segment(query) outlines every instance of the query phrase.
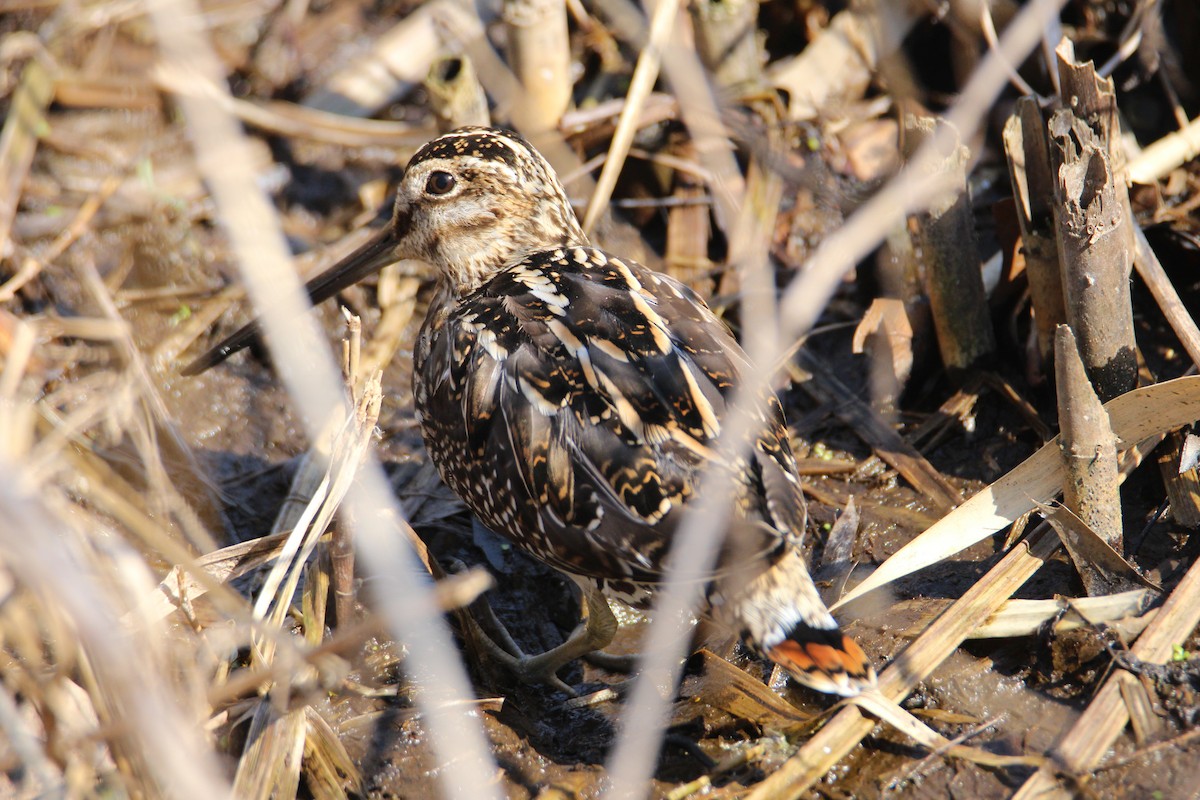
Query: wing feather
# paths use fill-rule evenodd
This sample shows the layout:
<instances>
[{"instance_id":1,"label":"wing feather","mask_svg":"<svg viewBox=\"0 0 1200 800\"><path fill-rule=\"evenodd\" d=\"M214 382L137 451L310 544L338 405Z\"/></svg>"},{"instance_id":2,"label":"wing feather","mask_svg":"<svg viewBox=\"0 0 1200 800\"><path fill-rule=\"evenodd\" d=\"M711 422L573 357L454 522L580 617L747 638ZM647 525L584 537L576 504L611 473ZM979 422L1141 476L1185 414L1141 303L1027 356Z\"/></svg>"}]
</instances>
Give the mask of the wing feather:
<instances>
[{"instance_id":1,"label":"wing feather","mask_svg":"<svg viewBox=\"0 0 1200 800\"><path fill-rule=\"evenodd\" d=\"M439 460L462 458L453 448L464 447L477 470L518 473L511 490L521 494L507 518L495 497L472 496L480 490L461 480L454 487L487 522L511 537L532 536L535 527L546 540L530 548L554 566L593 577L657 582L674 528L705 467L713 460L727 397L748 361L729 331L690 289L635 263L611 258L596 249L579 247L535 254L510 267L460 304L435 339L452 340L460 356L447 379L440 375L421 415L435 446L448 448ZM739 504L745 514L766 523L776 536L798 537L804 526L803 503L779 404L772 398L752 458L732 472L741 486ZM468 432L464 443L447 441L456 429Z\"/></svg>"}]
</instances>

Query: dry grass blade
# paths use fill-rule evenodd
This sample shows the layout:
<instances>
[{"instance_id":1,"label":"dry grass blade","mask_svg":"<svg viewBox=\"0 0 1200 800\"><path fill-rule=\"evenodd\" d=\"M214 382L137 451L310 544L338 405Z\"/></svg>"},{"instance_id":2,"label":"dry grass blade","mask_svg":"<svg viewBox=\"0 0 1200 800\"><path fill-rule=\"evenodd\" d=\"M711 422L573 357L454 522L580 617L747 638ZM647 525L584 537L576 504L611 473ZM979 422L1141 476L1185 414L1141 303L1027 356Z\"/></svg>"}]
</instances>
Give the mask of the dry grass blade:
<instances>
[{"instance_id":1,"label":"dry grass blade","mask_svg":"<svg viewBox=\"0 0 1200 800\"><path fill-rule=\"evenodd\" d=\"M898 578L939 561L993 534L1034 508L1035 502L1050 502L1061 492L1065 478L1056 438L1002 478L977 494L894 554L871 575L835 604L834 609ZM1128 448L1143 440L1200 419L1200 377L1185 377L1126 393L1105 405L1121 448Z\"/></svg>"},{"instance_id":2,"label":"dry grass blade","mask_svg":"<svg viewBox=\"0 0 1200 800\"><path fill-rule=\"evenodd\" d=\"M884 721L937 754L944 754L985 766L997 768L1038 765L1046 760L1040 756L1005 756L954 743L942 736L912 714L899 706L897 702L886 697L876 690L852 698L847 701Z\"/></svg>"},{"instance_id":3,"label":"dry grass blade","mask_svg":"<svg viewBox=\"0 0 1200 800\"><path fill-rule=\"evenodd\" d=\"M41 254L38 258L25 258L19 271L0 287L0 303L12 300L23 287L35 279L47 263L59 257L86 229L101 206L117 189L121 184L121 180L116 176L108 176L98 191L90 195L77 212L71 222Z\"/></svg>"},{"instance_id":4,"label":"dry grass blade","mask_svg":"<svg viewBox=\"0 0 1200 800\"><path fill-rule=\"evenodd\" d=\"M338 736L321 715L310 707L305 708L305 718L307 725L304 756L306 765L306 780L315 800L342 800L348 796L346 787L350 785L356 793L360 791L361 777Z\"/></svg>"},{"instance_id":5,"label":"dry grass blade","mask_svg":"<svg viewBox=\"0 0 1200 800\"><path fill-rule=\"evenodd\" d=\"M262 586L253 610L256 618L265 620L271 630L283 625L302 575L307 577L305 592L305 636L310 645L317 645L324 632L324 610L329 581L324 570L305 570L319 539L324 535L366 455L374 434L382 396L379 373L360 383L351 371L351 390L357 397L356 405L334 437L324 476L315 487L311 486L315 471L311 466L327 460L312 452L305 460L309 468L300 470L279 518L291 522L300 499L296 490L312 493L295 522ZM273 703L269 696L260 701L236 781L240 797L273 797L279 785L288 790L278 796L291 797L298 785L302 764L310 786L318 797L344 797L344 783L358 783L358 775L341 744L311 706L303 706L271 720ZM277 638L259 635L255 640L252 672L268 670L275 665ZM296 678L294 669L287 676L288 681Z\"/></svg>"},{"instance_id":6,"label":"dry grass blade","mask_svg":"<svg viewBox=\"0 0 1200 800\"><path fill-rule=\"evenodd\" d=\"M204 507L215 508L215 494L190 445L183 436L165 404L158 386L142 354L133 341L131 334L94 264L88 260L79 271L79 278L107 319L123 328L123 335L116 341L117 349L126 364L132 390L136 393L134 417L129 431L152 491L148 493L153 511L170 519L189 544L205 552L216 548L209 530L219 524L214 514L205 518L184 495L185 490L191 497L205 500Z\"/></svg>"},{"instance_id":7,"label":"dry grass blade","mask_svg":"<svg viewBox=\"0 0 1200 800\"><path fill-rule=\"evenodd\" d=\"M177 566L164 577L155 591L150 595L138 610L146 619L159 619L179 610L182 605L194 601L207 593L213 584L226 584L278 557L289 537L289 533L279 533L233 545L195 559L194 568L190 566L186 569ZM208 577L204 580L198 579L195 575L201 572Z\"/></svg>"},{"instance_id":8,"label":"dry grass blade","mask_svg":"<svg viewBox=\"0 0 1200 800\"><path fill-rule=\"evenodd\" d=\"M256 618L265 618L274 628L282 625L301 577L303 567L308 561L318 541L328 528L366 456L373 437L382 395L380 377L377 372L364 386L361 397L353 413L347 416L333 442L332 454L324 477L312 492L311 498L295 523L293 529L278 558L265 579L254 609ZM273 639L259 644L259 654L264 663L271 664L274 650ZM305 469L297 477L307 482ZM289 502L297 499L294 490L289 496Z\"/></svg>"}]
</instances>

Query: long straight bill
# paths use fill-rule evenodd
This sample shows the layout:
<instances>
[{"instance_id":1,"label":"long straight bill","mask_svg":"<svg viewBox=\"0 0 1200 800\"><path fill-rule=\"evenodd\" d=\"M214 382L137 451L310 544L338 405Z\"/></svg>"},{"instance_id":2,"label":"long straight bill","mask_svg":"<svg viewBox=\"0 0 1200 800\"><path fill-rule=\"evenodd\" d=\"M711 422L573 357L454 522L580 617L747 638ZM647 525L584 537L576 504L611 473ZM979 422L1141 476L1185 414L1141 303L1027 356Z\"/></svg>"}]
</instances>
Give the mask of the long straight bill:
<instances>
[{"instance_id":1,"label":"long straight bill","mask_svg":"<svg viewBox=\"0 0 1200 800\"><path fill-rule=\"evenodd\" d=\"M397 260L394 249L396 239L394 226L390 224L360 247L327 270L306 283L305 288L311 304L315 305L353 285ZM229 356L249 346L258 338L260 331L259 321L255 319L222 341L203 355L185 366L181 371L182 375L193 376L203 372L226 360Z\"/></svg>"}]
</instances>

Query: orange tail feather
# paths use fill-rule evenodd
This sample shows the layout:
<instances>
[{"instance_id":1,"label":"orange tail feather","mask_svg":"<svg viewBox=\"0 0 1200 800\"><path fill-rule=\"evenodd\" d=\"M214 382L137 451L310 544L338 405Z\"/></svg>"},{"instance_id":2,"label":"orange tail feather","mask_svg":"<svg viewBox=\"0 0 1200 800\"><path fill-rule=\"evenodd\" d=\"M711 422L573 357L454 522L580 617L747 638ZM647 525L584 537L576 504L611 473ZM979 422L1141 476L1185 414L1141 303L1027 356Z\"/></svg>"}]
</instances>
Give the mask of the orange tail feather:
<instances>
[{"instance_id":1,"label":"orange tail feather","mask_svg":"<svg viewBox=\"0 0 1200 800\"><path fill-rule=\"evenodd\" d=\"M876 674L871 662L859 645L837 629L826 630L799 626L789 637L767 650L767 657L786 669L794 679L818 691L845 696L854 696L876 685Z\"/></svg>"}]
</instances>

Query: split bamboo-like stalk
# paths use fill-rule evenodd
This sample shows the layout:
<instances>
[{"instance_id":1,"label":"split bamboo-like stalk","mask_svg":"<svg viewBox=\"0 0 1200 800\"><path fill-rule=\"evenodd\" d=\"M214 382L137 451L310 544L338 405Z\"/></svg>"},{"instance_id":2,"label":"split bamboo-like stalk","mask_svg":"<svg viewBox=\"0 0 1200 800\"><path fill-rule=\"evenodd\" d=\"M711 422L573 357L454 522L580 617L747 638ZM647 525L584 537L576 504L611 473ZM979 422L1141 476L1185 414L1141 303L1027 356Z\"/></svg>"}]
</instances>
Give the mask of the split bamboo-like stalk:
<instances>
[{"instance_id":1,"label":"split bamboo-like stalk","mask_svg":"<svg viewBox=\"0 0 1200 800\"><path fill-rule=\"evenodd\" d=\"M1065 505L1120 554L1123 548L1116 441L1108 415L1088 380L1070 328L1064 325L1057 329L1055 361L1061 435L1059 441L1067 476L1063 491ZM1102 594L1105 586L1096 582L1088 565L1076 563L1089 595Z\"/></svg>"},{"instance_id":2,"label":"split bamboo-like stalk","mask_svg":"<svg viewBox=\"0 0 1200 800\"><path fill-rule=\"evenodd\" d=\"M467 125L490 126L490 116L486 95L476 73L472 62L466 54L438 59L431 67L425 84L431 110L437 120L439 131L447 132Z\"/></svg>"},{"instance_id":3,"label":"split bamboo-like stalk","mask_svg":"<svg viewBox=\"0 0 1200 800\"><path fill-rule=\"evenodd\" d=\"M573 87L566 4L564 0L505 0L503 18L508 30L508 58L511 67L525 91L523 106L527 133L534 134L556 128L563 114L570 106Z\"/></svg>"},{"instance_id":4,"label":"split bamboo-like stalk","mask_svg":"<svg viewBox=\"0 0 1200 800\"><path fill-rule=\"evenodd\" d=\"M947 175L952 191L916 218L918 242L925 271L926 286L943 364L950 370L964 370L977 365L996 349L979 260L974 221L970 206L966 183L967 147L959 146L948 153L935 168ZM937 122L931 118L908 116L905 127L910 153L931 135Z\"/></svg>"},{"instance_id":5,"label":"split bamboo-like stalk","mask_svg":"<svg viewBox=\"0 0 1200 800\"><path fill-rule=\"evenodd\" d=\"M1005 126L1003 135L1019 224L1039 349L1044 364L1053 357L1056 327L1066 322L1066 313L1053 219L1052 201L1054 180L1050 167L1045 119L1036 100L1022 97Z\"/></svg>"},{"instance_id":6,"label":"split bamboo-like stalk","mask_svg":"<svg viewBox=\"0 0 1200 800\"><path fill-rule=\"evenodd\" d=\"M1119 136L1111 81L1098 79L1090 63L1082 68L1075 67L1069 41L1058 47L1065 105L1053 114L1049 123L1051 162L1055 172L1055 220L1068 319L1078 341L1080 356L1102 402L1136 387L1137 369L1129 280L1131 272L1134 241L1126 187L1118 178L1115 140Z\"/></svg>"}]
</instances>

